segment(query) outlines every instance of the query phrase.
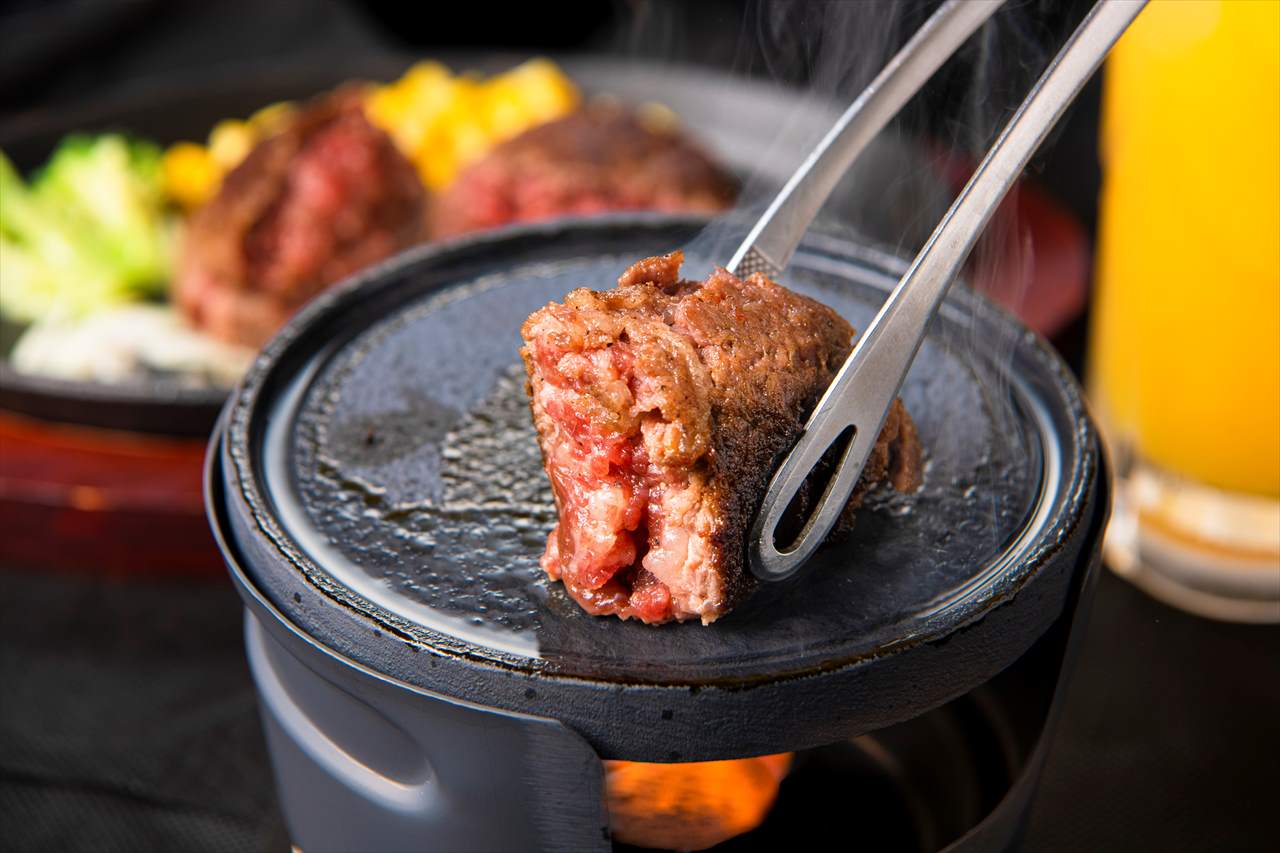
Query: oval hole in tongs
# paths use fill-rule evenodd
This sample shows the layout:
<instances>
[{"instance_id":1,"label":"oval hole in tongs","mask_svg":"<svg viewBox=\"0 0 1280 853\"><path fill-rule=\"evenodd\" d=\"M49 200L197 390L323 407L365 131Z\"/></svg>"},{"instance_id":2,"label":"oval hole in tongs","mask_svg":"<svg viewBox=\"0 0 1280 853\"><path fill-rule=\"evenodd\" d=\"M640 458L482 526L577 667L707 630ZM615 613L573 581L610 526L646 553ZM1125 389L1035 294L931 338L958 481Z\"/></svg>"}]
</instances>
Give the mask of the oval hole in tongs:
<instances>
[{"instance_id":1,"label":"oval hole in tongs","mask_svg":"<svg viewBox=\"0 0 1280 853\"><path fill-rule=\"evenodd\" d=\"M797 573L834 528L856 486L888 412L925 335L927 325L989 219L1044 138L1120 36L1141 11L1148 0L1099 0L1044 71L916 258L864 332L817 405L800 438L772 478L748 537L748 561L754 576L765 582L781 581ZM787 184L734 255L734 268L780 272L821 203L860 150L1000 3L952 1L943 5L865 90ZM814 510L785 549L777 547L777 531L785 511L826 452L852 425L854 434Z\"/></svg>"},{"instance_id":2,"label":"oval hole in tongs","mask_svg":"<svg viewBox=\"0 0 1280 853\"><path fill-rule=\"evenodd\" d=\"M813 517L809 510L825 501L835 484L835 474L847 459L857 428L849 424L827 448L817 464L803 481L801 486L791 498L774 531L774 547L783 552L792 551L813 524Z\"/></svg>"}]
</instances>

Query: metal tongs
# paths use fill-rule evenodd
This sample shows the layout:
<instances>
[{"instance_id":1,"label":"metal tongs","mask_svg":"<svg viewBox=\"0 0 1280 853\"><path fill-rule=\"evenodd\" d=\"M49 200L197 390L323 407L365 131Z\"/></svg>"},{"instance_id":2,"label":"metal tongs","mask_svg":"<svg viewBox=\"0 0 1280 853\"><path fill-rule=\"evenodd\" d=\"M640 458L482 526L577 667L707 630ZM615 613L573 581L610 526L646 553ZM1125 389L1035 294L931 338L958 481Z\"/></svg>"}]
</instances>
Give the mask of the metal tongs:
<instances>
[{"instance_id":1,"label":"metal tongs","mask_svg":"<svg viewBox=\"0 0 1280 853\"><path fill-rule=\"evenodd\" d=\"M752 528L749 543L749 563L756 578L769 583L789 578L808 560L834 527L860 476L887 415L923 339L928 324L988 220L1054 124L1104 59L1111 47L1141 11L1148 0L1099 0L1043 73L861 337L812 413L801 437L774 474ZM852 104L782 189L731 259L728 268L740 276L762 271L775 278L785 267L816 213L861 151L946 60L1005 2L1001 0L946 0ZM777 529L798 490L831 447L851 430L851 435L819 501L792 543L776 543Z\"/></svg>"}]
</instances>

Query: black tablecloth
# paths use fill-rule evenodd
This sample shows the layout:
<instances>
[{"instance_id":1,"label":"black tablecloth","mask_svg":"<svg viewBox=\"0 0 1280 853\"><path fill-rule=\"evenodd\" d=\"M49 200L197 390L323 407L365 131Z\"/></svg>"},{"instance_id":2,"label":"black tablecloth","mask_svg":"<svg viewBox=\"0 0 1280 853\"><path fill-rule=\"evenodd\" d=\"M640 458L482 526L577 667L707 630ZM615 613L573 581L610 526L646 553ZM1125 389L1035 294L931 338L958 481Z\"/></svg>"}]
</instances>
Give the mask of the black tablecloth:
<instances>
[{"instance_id":1,"label":"black tablecloth","mask_svg":"<svg viewBox=\"0 0 1280 853\"><path fill-rule=\"evenodd\" d=\"M119 582L9 570L0 573L5 595L0 596L0 831L8 850L184 850L284 852L289 844L278 813L242 643L240 605L228 582L187 583ZM1165 608L1108 573L1103 576L1085 642L1024 843L1028 851L1273 849L1280 790L1280 629L1213 623Z\"/></svg>"}]
</instances>

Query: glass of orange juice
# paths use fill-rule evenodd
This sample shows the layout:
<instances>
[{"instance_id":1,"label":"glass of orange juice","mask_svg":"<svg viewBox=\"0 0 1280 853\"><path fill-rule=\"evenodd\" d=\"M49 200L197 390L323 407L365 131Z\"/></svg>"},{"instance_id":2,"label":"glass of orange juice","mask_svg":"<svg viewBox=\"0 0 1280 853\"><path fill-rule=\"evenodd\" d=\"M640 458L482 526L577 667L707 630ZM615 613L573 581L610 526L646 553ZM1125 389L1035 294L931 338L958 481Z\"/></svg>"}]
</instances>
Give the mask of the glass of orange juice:
<instances>
[{"instance_id":1,"label":"glass of orange juice","mask_svg":"<svg viewBox=\"0 0 1280 853\"><path fill-rule=\"evenodd\" d=\"M1280 3L1275 0L1154 0L1118 44L1105 69L1102 154L1105 177L1101 205L1098 281L1089 365L1089 390L1112 451L1117 473L1116 507L1106 541L1107 563L1157 597L1199 614L1239 621L1280 622Z\"/></svg>"}]
</instances>

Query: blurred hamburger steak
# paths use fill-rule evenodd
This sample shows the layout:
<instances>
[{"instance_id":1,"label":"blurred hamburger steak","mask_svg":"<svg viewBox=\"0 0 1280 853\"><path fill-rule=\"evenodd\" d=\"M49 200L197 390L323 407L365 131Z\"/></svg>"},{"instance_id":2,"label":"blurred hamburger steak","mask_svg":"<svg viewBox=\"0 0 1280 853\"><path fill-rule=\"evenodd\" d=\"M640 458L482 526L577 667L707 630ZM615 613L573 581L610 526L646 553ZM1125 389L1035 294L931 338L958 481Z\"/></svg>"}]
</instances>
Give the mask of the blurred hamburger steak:
<instances>
[{"instance_id":1,"label":"blurred hamburger steak","mask_svg":"<svg viewBox=\"0 0 1280 853\"><path fill-rule=\"evenodd\" d=\"M500 145L468 167L436 198L433 208L431 235L441 239L506 224L565 215L582 215L617 210L648 210L717 212L730 206L736 193L736 181L692 141L679 132L670 113L657 110L635 112L616 105L596 103L557 120L536 126Z\"/></svg>"},{"instance_id":2,"label":"blurred hamburger steak","mask_svg":"<svg viewBox=\"0 0 1280 853\"><path fill-rule=\"evenodd\" d=\"M215 197L191 215L182 244L175 286L175 302L194 325L223 340L259 347L306 301L339 279L421 240L425 236L426 194L413 165L399 152L389 136L366 120L363 89L352 85L318 99L300 111L277 133L261 141L225 179Z\"/></svg>"}]
</instances>

